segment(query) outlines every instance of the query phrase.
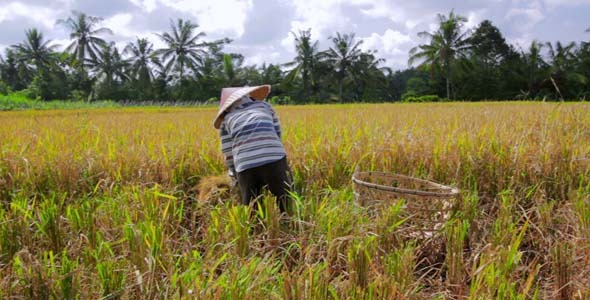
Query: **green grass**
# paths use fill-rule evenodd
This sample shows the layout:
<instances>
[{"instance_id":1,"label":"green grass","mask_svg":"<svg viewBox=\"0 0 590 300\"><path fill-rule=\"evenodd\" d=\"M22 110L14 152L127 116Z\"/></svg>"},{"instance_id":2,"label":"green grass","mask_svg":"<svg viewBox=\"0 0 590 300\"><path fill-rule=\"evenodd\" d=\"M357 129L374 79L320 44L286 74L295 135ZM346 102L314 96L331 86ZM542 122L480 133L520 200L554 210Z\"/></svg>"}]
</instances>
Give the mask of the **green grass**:
<instances>
[{"instance_id":1,"label":"green grass","mask_svg":"<svg viewBox=\"0 0 590 300\"><path fill-rule=\"evenodd\" d=\"M120 107L120 105L113 101L106 100L89 102L79 101L73 101L57 100L45 101L30 99L23 95L16 93L12 93L8 95L0 95L0 110L6 111L17 110L39 110L62 109L72 109L95 108L111 108Z\"/></svg>"}]
</instances>

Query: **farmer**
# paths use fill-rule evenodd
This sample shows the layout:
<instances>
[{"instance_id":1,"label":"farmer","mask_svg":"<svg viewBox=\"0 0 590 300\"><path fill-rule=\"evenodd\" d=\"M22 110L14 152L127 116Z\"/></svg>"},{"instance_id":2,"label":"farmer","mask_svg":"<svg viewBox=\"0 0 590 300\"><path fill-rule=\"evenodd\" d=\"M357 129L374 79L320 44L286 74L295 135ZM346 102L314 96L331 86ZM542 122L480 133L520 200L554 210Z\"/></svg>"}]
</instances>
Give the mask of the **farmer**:
<instances>
[{"instance_id":1,"label":"farmer","mask_svg":"<svg viewBox=\"0 0 590 300\"><path fill-rule=\"evenodd\" d=\"M270 84L260 86L223 88L221 92L220 108L214 122L214 127L220 130L222 150L229 173L233 178L237 177L241 195L242 204L247 205L261 194L263 186L267 186L271 193L277 197L278 206L282 214L287 211L288 190L292 183L284 147L281 141L281 129L276 113L270 104L264 101L271 89Z\"/></svg>"}]
</instances>

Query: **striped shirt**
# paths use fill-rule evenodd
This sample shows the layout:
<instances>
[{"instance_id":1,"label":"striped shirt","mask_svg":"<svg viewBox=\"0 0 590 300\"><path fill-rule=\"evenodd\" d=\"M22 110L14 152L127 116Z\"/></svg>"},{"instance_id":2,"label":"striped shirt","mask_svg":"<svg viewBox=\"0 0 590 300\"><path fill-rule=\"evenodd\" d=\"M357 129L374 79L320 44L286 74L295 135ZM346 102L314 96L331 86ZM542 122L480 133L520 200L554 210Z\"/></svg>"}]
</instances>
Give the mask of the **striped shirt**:
<instances>
[{"instance_id":1,"label":"striped shirt","mask_svg":"<svg viewBox=\"0 0 590 300\"><path fill-rule=\"evenodd\" d=\"M281 141L281 133L280 124L275 111L269 103L262 101L249 101L241 104L230 111L225 116L220 129L222 151L225 157L226 166L231 170L238 172L253 168L277 161L286 156L286 152Z\"/></svg>"}]
</instances>

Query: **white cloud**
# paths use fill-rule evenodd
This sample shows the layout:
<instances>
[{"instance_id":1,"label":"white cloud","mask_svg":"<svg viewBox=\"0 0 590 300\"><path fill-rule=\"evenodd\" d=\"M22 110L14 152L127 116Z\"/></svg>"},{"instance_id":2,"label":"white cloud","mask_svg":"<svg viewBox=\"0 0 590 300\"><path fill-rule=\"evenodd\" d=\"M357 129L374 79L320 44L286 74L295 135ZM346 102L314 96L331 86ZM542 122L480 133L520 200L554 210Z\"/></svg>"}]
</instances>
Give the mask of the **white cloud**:
<instances>
[{"instance_id":1,"label":"white cloud","mask_svg":"<svg viewBox=\"0 0 590 300\"><path fill-rule=\"evenodd\" d=\"M358 26L360 28L371 26L365 23L358 24L356 20L351 19L343 10L344 6L359 6L358 11L364 16L374 19L384 18L396 22L403 22L407 17L404 9L390 0L323 0L319 1L309 0L293 0L293 5L296 11L295 18L291 23L291 31L296 32L310 28L316 39L324 39L341 28Z\"/></svg>"},{"instance_id":2,"label":"white cloud","mask_svg":"<svg viewBox=\"0 0 590 300\"><path fill-rule=\"evenodd\" d=\"M391 29L387 29L382 35L373 32L369 37L363 38L364 41L361 47L364 51L373 50L377 50L377 56L386 59L386 65L395 67L396 68L400 68L406 65L407 59L407 54L410 48L411 48L412 40L409 35Z\"/></svg>"},{"instance_id":3,"label":"white cloud","mask_svg":"<svg viewBox=\"0 0 590 300\"><path fill-rule=\"evenodd\" d=\"M530 29L544 19L545 15L544 15L541 3L537 2L531 2L528 7L518 8L514 8L510 9L506 15L506 18L514 21L518 24L515 29L522 32L531 30Z\"/></svg>"},{"instance_id":4,"label":"white cloud","mask_svg":"<svg viewBox=\"0 0 590 300\"><path fill-rule=\"evenodd\" d=\"M4 21L8 21L24 17L35 21L39 23L46 29L53 29L57 18L57 12L51 9L45 7L39 6L29 5L25 5L20 2L11 2L3 6L0 4L0 24Z\"/></svg>"},{"instance_id":5,"label":"white cloud","mask_svg":"<svg viewBox=\"0 0 590 300\"><path fill-rule=\"evenodd\" d=\"M387 29L382 36L376 33L372 33L369 37L363 38L364 42L361 46L364 50L376 49L381 53L393 53L400 50L400 46L405 45L411 42L410 36L401 33L401 32L390 29Z\"/></svg>"},{"instance_id":6,"label":"white cloud","mask_svg":"<svg viewBox=\"0 0 590 300\"><path fill-rule=\"evenodd\" d=\"M311 0L293 0L292 3L295 10L295 17L291 22L291 29L280 42L284 50L290 55L294 55L294 39L291 32L298 34L299 31L311 29L311 36L313 41L317 40L322 42L335 32L340 28L352 27L353 32L367 24L358 24L343 12L343 5L361 6L360 13L370 18L386 18L399 16L400 14L391 9L392 7L387 0L323 0L319 1Z\"/></svg>"},{"instance_id":7,"label":"white cloud","mask_svg":"<svg viewBox=\"0 0 590 300\"><path fill-rule=\"evenodd\" d=\"M517 49L521 49L524 51L528 50L529 47L535 38L530 34L522 34L522 35L512 38L507 38L507 41L517 47Z\"/></svg>"},{"instance_id":8,"label":"white cloud","mask_svg":"<svg viewBox=\"0 0 590 300\"><path fill-rule=\"evenodd\" d=\"M410 30L414 28L420 23L422 22L415 20L406 20L404 23L404 24L408 30L409 28Z\"/></svg>"},{"instance_id":9,"label":"white cloud","mask_svg":"<svg viewBox=\"0 0 590 300\"><path fill-rule=\"evenodd\" d=\"M559 6L569 6L584 5L588 5L590 4L590 0L544 0L545 4L546 4L551 8Z\"/></svg>"},{"instance_id":10,"label":"white cloud","mask_svg":"<svg viewBox=\"0 0 590 300\"><path fill-rule=\"evenodd\" d=\"M360 5L361 4L371 5L371 7L366 9L361 9L362 13L368 16L376 18L388 18L393 21L396 22L407 19L408 18L404 8L400 5L396 5L389 1L384 1L380 0L380 1L361 1ZM363 4L362 2L367 2Z\"/></svg>"},{"instance_id":11,"label":"white cloud","mask_svg":"<svg viewBox=\"0 0 590 300\"><path fill-rule=\"evenodd\" d=\"M319 28L319 26L315 27L307 23L299 21L291 21L291 29L280 43L284 46L287 46L292 49L294 46L294 40L293 33L299 36L299 32L311 29L310 33L312 40L317 40L321 38L327 38L326 36L322 36L322 32ZM325 27L328 28L330 27Z\"/></svg>"},{"instance_id":12,"label":"white cloud","mask_svg":"<svg viewBox=\"0 0 590 300\"><path fill-rule=\"evenodd\" d=\"M526 18L527 24L528 25L533 25L543 19L543 14L541 10L536 8L513 8L507 13L506 17L510 19L514 19L523 17Z\"/></svg>"},{"instance_id":13,"label":"white cloud","mask_svg":"<svg viewBox=\"0 0 590 300\"><path fill-rule=\"evenodd\" d=\"M191 0L158 0L164 5L173 8L178 11L188 13L196 17L201 30L207 32L217 32L235 35L240 38L244 33L244 26L247 16L251 12L253 5L252 0L201 0L197 1Z\"/></svg>"},{"instance_id":14,"label":"white cloud","mask_svg":"<svg viewBox=\"0 0 590 300\"><path fill-rule=\"evenodd\" d=\"M295 46L295 42L293 37L292 34L289 33L286 37L282 39L280 43L284 50L289 53L293 54L295 51L293 50ZM313 40L313 36L312 34L312 38Z\"/></svg>"},{"instance_id":15,"label":"white cloud","mask_svg":"<svg viewBox=\"0 0 590 300\"><path fill-rule=\"evenodd\" d=\"M52 45L56 45L60 47L63 50L68 46L70 45L71 41L72 40L66 39L53 39L52 41Z\"/></svg>"},{"instance_id":16,"label":"white cloud","mask_svg":"<svg viewBox=\"0 0 590 300\"><path fill-rule=\"evenodd\" d=\"M429 23L428 26L428 32L434 32L438 30L439 26L439 24L437 23Z\"/></svg>"},{"instance_id":17,"label":"white cloud","mask_svg":"<svg viewBox=\"0 0 590 300\"><path fill-rule=\"evenodd\" d=\"M149 13L153 12L156 8L156 0L128 0L132 3L137 6L141 8L146 12Z\"/></svg>"},{"instance_id":18,"label":"white cloud","mask_svg":"<svg viewBox=\"0 0 590 300\"><path fill-rule=\"evenodd\" d=\"M129 25L130 25L133 18L133 15L129 13L120 13L122 14L117 14L104 20L102 24L104 27L112 29L118 35L129 38L130 37L135 37L137 34L137 32L131 30Z\"/></svg>"},{"instance_id":19,"label":"white cloud","mask_svg":"<svg viewBox=\"0 0 590 300\"><path fill-rule=\"evenodd\" d=\"M260 67L263 63L266 63L267 65L271 63L276 64L285 62L281 60L281 53L276 51L273 52L267 53L258 53L251 55L247 56L244 61L244 65L248 66L251 65L256 65Z\"/></svg>"},{"instance_id":20,"label":"white cloud","mask_svg":"<svg viewBox=\"0 0 590 300\"><path fill-rule=\"evenodd\" d=\"M407 10L402 3L395 3L403 1L380 0L293 0L293 5L296 10L296 17L292 24L292 31L312 28L312 32L318 39L322 39L325 32L334 32L336 28L344 27L356 21L352 19L343 11L343 7L347 6L358 6L358 11L364 16L374 19L388 19L394 22L398 22L402 23L406 22L413 27L424 20L420 18L413 18L411 21ZM368 26L366 24L361 24L360 27Z\"/></svg>"},{"instance_id":21,"label":"white cloud","mask_svg":"<svg viewBox=\"0 0 590 300\"><path fill-rule=\"evenodd\" d=\"M334 24L339 22L337 18L332 19L333 16L324 12L317 11L312 15L307 15L303 12L308 8L302 7L297 13L300 20L291 21L291 28L289 32L285 34L284 38L280 42L287 60L288 60L295 56L295 43L293 33L299 35L300 31L311 29L310 33L312 41L320 40L324 40L328 37L321 32L334 26ZM323 2L328 3L329 1Z\"/></svg>"},{"instance_id":22,"label":"white cloud","mask_svg":"<svg viewBox=\"0 0 590 300\"><path fill-rule=\"evenodd\" d=\"M247 66L256 65L259 67L266 62L267 64L274 63L272 64L285 63L284 58L281 57L282 53L276 46L272 45L242 45L230 44L225 47L226 51L234 53L239 53L244 55L244 61L243 66Z\"/></svg>"},{"instance_id":23,"label":"white cloud","mask_svg":"<svg viewBox=\"0 0 590 300\"><path fill-rule=\"evenodd\" d=\"M473 11L470 11L467 16L467 21L465 24L465 28L475 28L482 20L481 16L479 16L483 14L482 13Z\"/></svg>"}]
</instances>

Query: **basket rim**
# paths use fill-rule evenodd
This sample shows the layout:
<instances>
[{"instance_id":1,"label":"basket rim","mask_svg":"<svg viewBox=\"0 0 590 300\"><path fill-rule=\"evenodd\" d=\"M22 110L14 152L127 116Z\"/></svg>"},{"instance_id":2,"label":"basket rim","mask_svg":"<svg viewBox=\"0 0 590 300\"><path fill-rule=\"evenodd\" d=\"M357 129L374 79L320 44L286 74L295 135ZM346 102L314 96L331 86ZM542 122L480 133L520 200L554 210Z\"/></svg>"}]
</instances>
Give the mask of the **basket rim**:
<instances>
[{"instance_id":1,"label":"basket rim","mask_svg":"<svg viewBox=\"0 0 590 300\"><path fill-rule=\"evenodd\" d=\"M355 172L352 177L352 183L374 189L402 194L406 194L422 196L426 196L442 198L453 198L459 196L459 189L437 183L429 180L421 179L401 174L383 172L379 171L365 171L363 172ZM447 191L445 192L436 192L411 189L387 186L377 184L365 181L357 178L360 174L375 175L382 175L388 177L394 177L401 178L423 183Z\"/></svg>"}]
</instances>

